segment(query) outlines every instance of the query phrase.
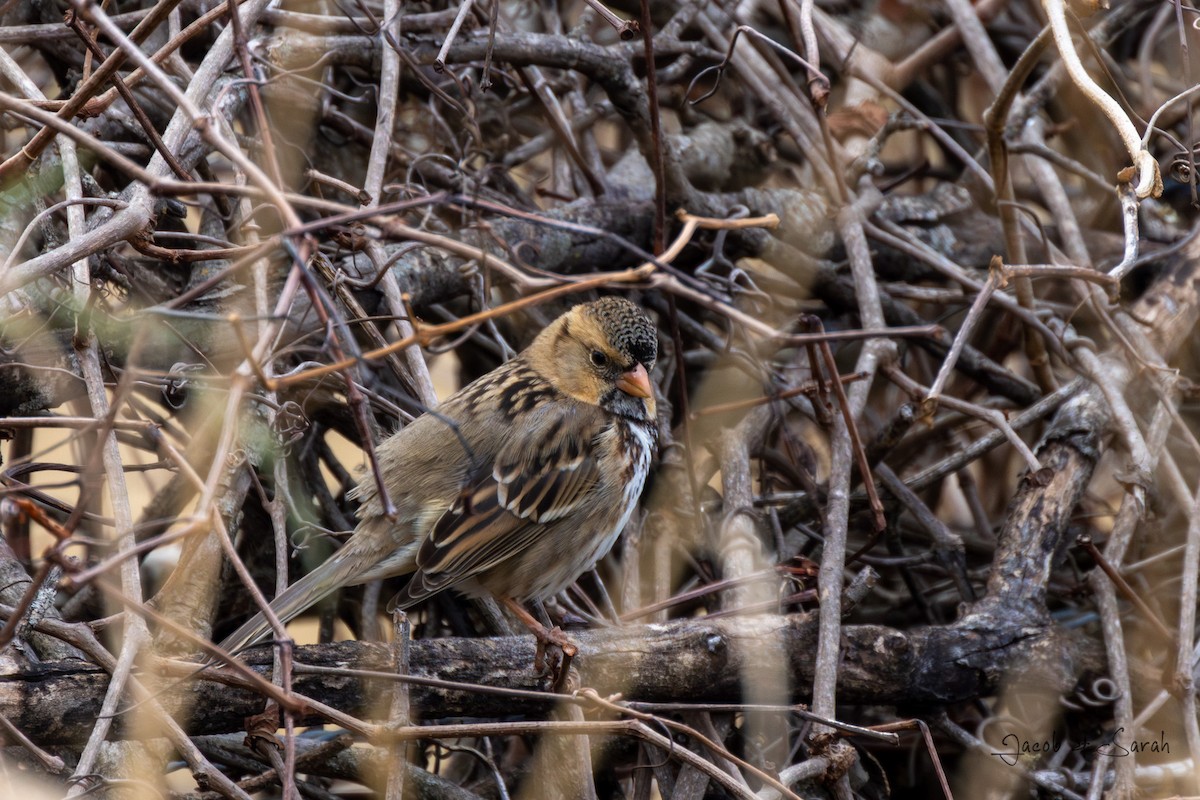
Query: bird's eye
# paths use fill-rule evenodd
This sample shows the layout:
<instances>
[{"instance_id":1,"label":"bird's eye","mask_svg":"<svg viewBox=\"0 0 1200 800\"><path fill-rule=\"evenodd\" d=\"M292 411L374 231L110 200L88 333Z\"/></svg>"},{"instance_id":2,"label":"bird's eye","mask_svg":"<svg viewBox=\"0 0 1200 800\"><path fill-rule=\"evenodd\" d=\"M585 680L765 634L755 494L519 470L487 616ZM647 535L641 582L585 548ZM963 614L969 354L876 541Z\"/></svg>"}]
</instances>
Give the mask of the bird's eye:
<instances>
[{"instance_id":1,"label":"bird's eye","mask_svg":"<svg viewBox=\"0 0 1200 800\"><path fill-rule=\"evenodd\" d=\"M597 350L593 350L590 355L591 362L597 367L602 368L608 366L609 360L604 352Z\"/></svg>"}]
</instances>

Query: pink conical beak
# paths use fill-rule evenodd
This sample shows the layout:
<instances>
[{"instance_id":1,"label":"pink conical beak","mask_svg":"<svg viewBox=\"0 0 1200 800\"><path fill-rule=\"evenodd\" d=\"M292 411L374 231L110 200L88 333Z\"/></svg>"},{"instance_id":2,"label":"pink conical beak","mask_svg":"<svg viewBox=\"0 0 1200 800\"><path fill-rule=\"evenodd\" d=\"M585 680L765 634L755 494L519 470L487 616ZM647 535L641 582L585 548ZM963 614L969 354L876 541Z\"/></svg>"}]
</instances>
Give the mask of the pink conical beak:
<instances>
[{"instance_id":1,"label":"pink conical beak","mask_svg":"<svg viewBox=\"0 0 1200 800\"><path fill-rule=\"evenodd\" d=\"M643 365L638 364L635 368L624 373L617 379L616 384L617 388L629 395L640 398L652 398L652 392L647 371Z\"/></svg>"}]
</instances>

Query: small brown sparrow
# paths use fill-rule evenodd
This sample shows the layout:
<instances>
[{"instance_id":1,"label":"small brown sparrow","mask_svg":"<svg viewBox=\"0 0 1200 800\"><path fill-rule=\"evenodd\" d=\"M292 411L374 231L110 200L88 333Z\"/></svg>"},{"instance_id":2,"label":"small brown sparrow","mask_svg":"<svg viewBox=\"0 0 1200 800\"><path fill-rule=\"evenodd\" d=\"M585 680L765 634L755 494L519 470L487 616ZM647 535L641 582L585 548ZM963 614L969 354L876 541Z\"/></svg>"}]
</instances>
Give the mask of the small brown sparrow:
<instances>
[{"instance_id":1,"label":"small brown sparrow","mask_svg":"<svg viewBox=\"0 0 1200 800\"><path fill-rule=\"evenodd\" d=\"M608 297L570 309L542 331L522 354L468 385L388 439L378 449L378 462L397 512L395 520L385 518L373 475L366 476L350 494L361 500L357 530L329 560L291 586L270 604L285 622L342 586L411 573L412 577L389 607L407 608L436 593L451 588L474 598L491 594L506 604L539 634L539 660L546 641L559 645L569 658L574 649L558 630L547 631L520 606L519 601L549 599L567 587L609 551L627 522L642 491L657 441L655 402L648 375L657 357L656 329L641 309L625 298ZM240 627L220 645L230 651L259 641L270 629L261 613Z\"/></svg>"}]
</instances>

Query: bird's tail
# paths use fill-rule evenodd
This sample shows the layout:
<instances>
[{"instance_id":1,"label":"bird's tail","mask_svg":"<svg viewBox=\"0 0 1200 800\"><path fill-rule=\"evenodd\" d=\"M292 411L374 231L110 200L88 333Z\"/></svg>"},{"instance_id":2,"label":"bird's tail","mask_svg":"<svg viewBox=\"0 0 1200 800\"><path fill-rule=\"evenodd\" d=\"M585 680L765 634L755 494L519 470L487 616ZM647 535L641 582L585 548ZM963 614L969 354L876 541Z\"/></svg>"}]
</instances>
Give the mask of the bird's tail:
<instances>
[{"instance_id":1,"label":"bird's tail","mask_svg":"<svg viewBox=\"0 0 1200 800\"><path fill-rule=\"evenodd\" d=\"M288 588L270 603L272 609L281 622L286 623L339 588L349 583L356 565L355 560L344 547L329 559ZM270 630L270 625L263 613L258 613L225 639L220 646L229 652L254 644L263 639Z\"/></svg>"}]
</instances>

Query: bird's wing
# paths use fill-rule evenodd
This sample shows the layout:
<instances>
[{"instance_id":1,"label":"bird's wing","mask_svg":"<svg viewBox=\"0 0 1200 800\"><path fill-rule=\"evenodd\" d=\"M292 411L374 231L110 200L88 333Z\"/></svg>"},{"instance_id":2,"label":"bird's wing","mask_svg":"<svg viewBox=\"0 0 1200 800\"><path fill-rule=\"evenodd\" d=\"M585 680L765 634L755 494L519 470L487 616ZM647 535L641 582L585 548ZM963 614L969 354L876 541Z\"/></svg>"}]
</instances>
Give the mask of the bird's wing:
<instances>
[{"instance_id":1,"label":"bird's wing","mask_svg":"<svg viewBox=\"0 0 1200 800\"><path fill-rule=\"evenodd\" d=\"M608 423L600 409L574 403L559 403L540 411L524 430L514 430L497 454L492 470L440 517L421 546L416 560L418 569L407 587L397 597L394 604L403 608L488 569L529 547L546 525L578 511L590 491L598 484L600 473L594 442Z\"/></svg>"}]
</instances>

